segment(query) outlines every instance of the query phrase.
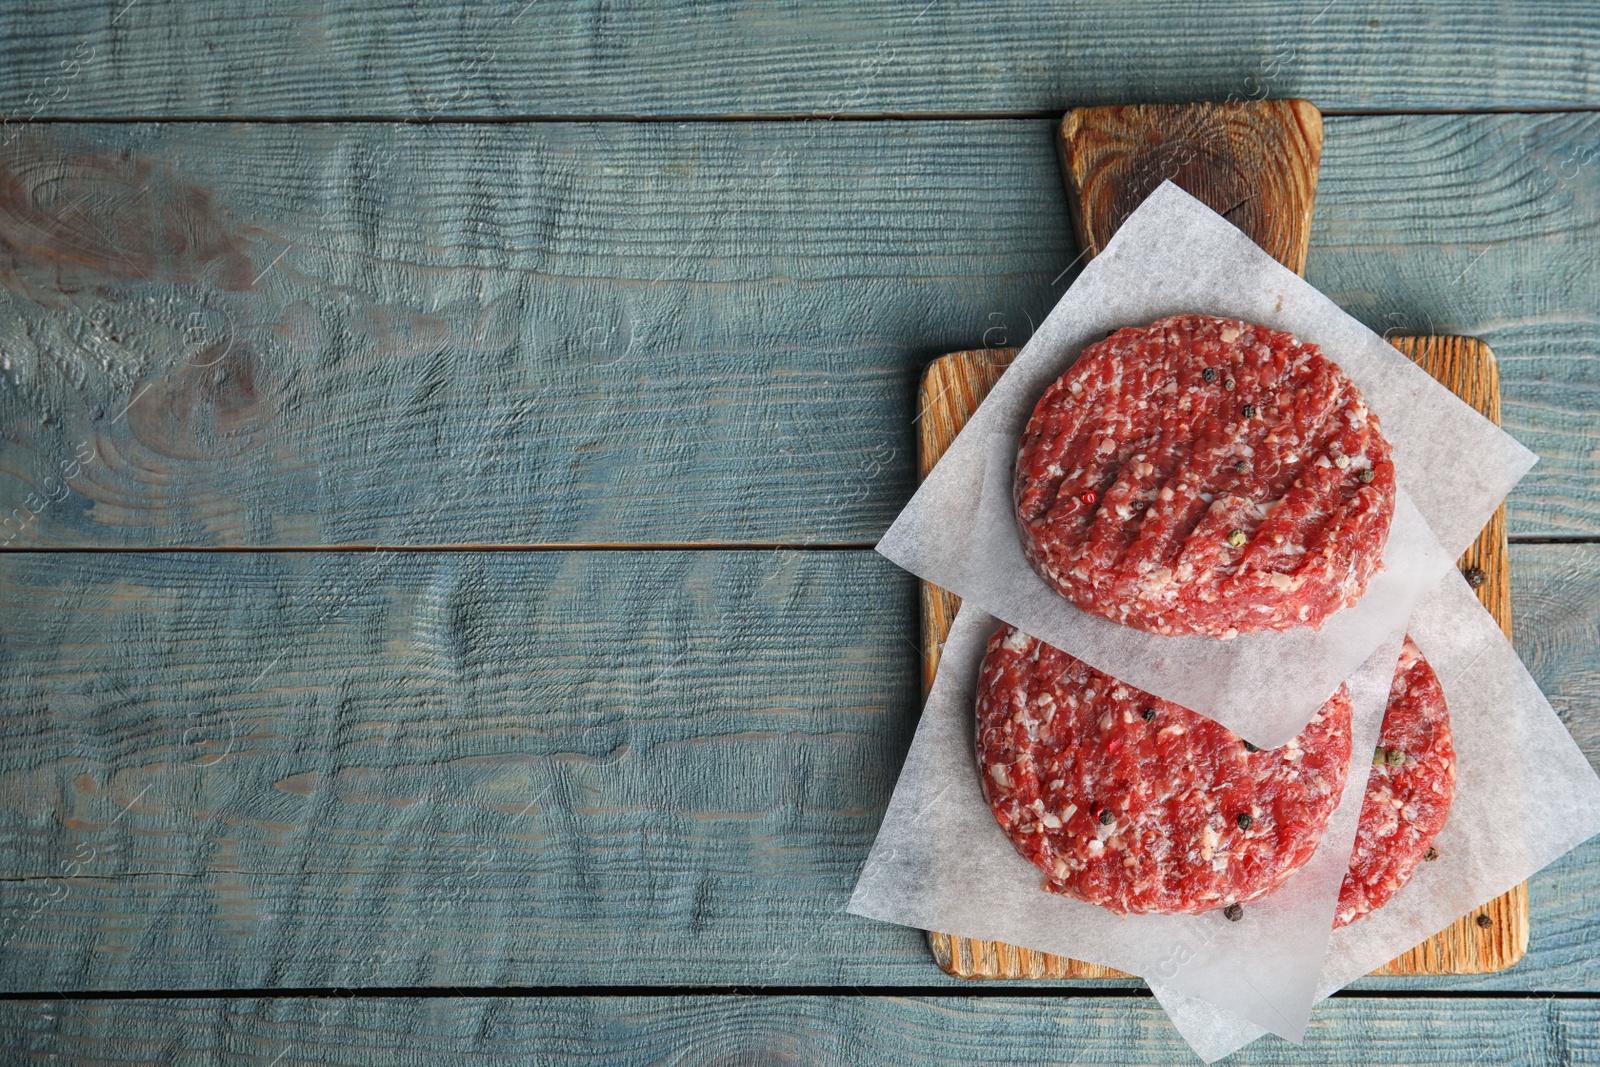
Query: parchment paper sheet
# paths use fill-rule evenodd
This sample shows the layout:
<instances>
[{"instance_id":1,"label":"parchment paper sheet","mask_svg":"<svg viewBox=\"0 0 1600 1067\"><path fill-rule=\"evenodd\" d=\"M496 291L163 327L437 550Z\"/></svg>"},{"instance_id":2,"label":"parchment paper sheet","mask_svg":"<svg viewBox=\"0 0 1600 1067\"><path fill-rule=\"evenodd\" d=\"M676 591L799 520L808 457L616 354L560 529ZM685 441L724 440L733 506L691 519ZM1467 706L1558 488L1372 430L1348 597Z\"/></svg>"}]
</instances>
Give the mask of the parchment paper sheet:
<instances>
[{"instance_id":1,"label":"parchment paper sheet","mask_svg":"<svg viewBox=\"0 0 1600 1067\"><path fill-rule=\"evenodd\" d=\"M1332 935L1316 991L1320 1000L1448 926L1460 916L1510 889L1600 831L1600 780L1495 623L1460 576L1445 580L1419 607L1408 629L1440 677L1450 711L1457 764L1456 794L1446 825L1434 842L1440 858L1420 865L1411 881L1382 908ZM1150 984L1184 1036L1207 1063L1219 1059L1275 1027L1259 1025L1158 979Z\"/></svg>"},{"instance_id":2,"label":"parchment paper sheet","mask_svg":"<svg viewBox=\"0 0 1600 1067\"><path fill-rule=\"evenodd\" d=\"M1360 388L1391 443L1398 479L1443 547L1443 560L1454 560L1476 536L1508 491L1534 463L1536 457L1200 202L1166 182L1139 207L1058 303L880 542L877 550L902 567L1114 676L1214 718L1260 746L1273 748L1297 734L1329 694L1391 633L1402 626L1432 576L1413 564L1424 547L1406 539L1398 522L1389 539L1396 556L1359 606L1338 614L1319 632L1243 635L1233 640L1161 637L1107 622L1077 609L1032 574L1021 554L1011 513L1010 466L1022 430L1041 392L1071 365L1083 347L1115 328L1185 312L1234 316L1286 331L1320 346Z\"/></svg>"},{"instance_id":3,"label":"parchment paper sheet","mask_svg":"<svg viewBox=\"0 0 1600 1067\"><path fill-rule=\"evenodd\" d=\"M979 609L963 605L945 642L939 670L889 807L848 909L852 913L922 929L1006 942L1108 965L1165 983L1174 990L1205 997L1262 1026L1298 1035L1309 1017L1340 885L1353 844L1359 807L1399 651L1401 631L1392 632L1350 681L1353 702L1352 763L1345 794L1312 861L1269 898L1246 906L1244 920L1230 923L1222 914L1118 916L1103 908L1041 891L1042 874L1014 851L982 795L974 753L974 687L987 640L1000 623Z\"/></svg>"}]
</instances>

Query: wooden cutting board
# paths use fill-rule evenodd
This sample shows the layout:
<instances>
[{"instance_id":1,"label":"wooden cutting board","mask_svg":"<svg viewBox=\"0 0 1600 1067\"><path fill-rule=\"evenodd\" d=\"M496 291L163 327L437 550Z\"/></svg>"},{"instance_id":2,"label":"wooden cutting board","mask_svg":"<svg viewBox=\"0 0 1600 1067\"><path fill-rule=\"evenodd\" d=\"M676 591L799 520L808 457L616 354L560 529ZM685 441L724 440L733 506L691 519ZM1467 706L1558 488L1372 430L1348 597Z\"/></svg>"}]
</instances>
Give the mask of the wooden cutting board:
<instances>
[{"instance_id":1,"label":"wooden cutting board","mask_svg":"<svg viewBox=\"0 0 1600 1067\"><path fill-rule=\"evenodd\" d=\"M1231 220L1283 263L1303 275L1321 146L1321 116L1309 102L1296 100L1079 109L1066 115L1057 144L1079 244L1091 256L1098 253L1128 214L1163 180L1170 179ZM1454 975L1492 973L1512 966L1526 953L1529 931L1526 883L1472 912L1373 973L1380 975ZM919 480L925 478L1018 352L1015 348L955 352L933 361L923 374L918 399ZM1126 977L1115 969L1010 945L929 932L927 941L940 968L957 977L1017 979ZM1495 422L1500 422L1499 372L1490 348L1473 337L1392 337L1392 344ZM1510 593L1503 505L1460 561L1463 572L1480 571L1485 579L1477 595L1510 637ZM923 695L932 685L944 639L959 607L959 597L921 582Z\"/></svg>"}]
</instances>

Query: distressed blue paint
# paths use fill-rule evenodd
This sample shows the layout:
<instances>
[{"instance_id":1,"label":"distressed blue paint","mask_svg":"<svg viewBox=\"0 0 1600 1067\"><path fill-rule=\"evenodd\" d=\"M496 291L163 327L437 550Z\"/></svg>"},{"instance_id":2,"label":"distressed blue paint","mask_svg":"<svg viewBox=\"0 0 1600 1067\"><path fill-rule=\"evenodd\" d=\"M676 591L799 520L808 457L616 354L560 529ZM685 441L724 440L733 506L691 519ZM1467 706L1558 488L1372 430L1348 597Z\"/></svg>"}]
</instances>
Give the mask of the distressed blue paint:
<instances>
[{"instance_id":1,"label":"distressed blue paint","mask_svg":"<svg viewBox=\"0 0 1600 1067\"><path fill-rule=\"evenodd\" d=\"M833 1067L871 1063L914 1067L978 1063L1044 1067L1062 1064L1169 1064L1187 1067L1198 1062L1151 998L1076 998L688 997L656 998L452 998L408 1000L333 997L314 1000L154 1000L67 1003L51 1000L0 1004L6 1047L31 1058L127 1065L225 1059L264 1063L350 1065L442 1061L465 1057L487 1065L584 1063L635 1064L802 1064ZM1594 1063L1600 1056L1600 1006L1593 1001L1418 999L1339 998L1316 1009L1301 1047L1267 1036L1229 1059L1228 1064L1436 1065Z\"/></svg>"},{"instance_id":2,"label":"distressed blue paint","mask_svg":"<svg viewBox=\"0 0 1600 1067\"><path fill-rule=\"evenodd\" d=\"M378 117L426 120L462 115L499 117L1057 111L1078 105L1302 95L1329 109L1541 107L1600 103L1593 57L1600 49L1600 18L1591 6L1542 0L1509 6L1427 1L1405 5L1328 4L1326 0L1241 0L1199 8L1182 0L1135 0L1110 6L1085 0L1047 5L944 0L776 5L750 0L726 3L529 4L523 0L448 3L266 0L199 7L179 1L22 0L3 9L0 107L17 117Z\"/></svg>"},{"instance_id":3,"label":"distressed blue paint","mask_svg":"<svg viewBox=\"0 0 1600 1067\"><path fill-rule=\"evenodd\" d=\"M875 833L915 722L914 582L872 552L565 552L525 553L283 553L15 555L0 557L9 617L0 645L9 669L0 689L1 988L10 990L638 984L946 984L916 933L848 916L843 907ZM1588 698L1599 678L1586 636L1600 593L1600 546L1517 546L1513 551L1519 646L1593 758L1600 754ZM1514 970L1471 980L1416 979L1413 987L1594 991L1592 901L1600 886L1600 846L1590 844L1532 882L1532 951Z\"/></svg>"},{"instance_id":4,"label":"distressed blue paint","mask_svg":"<svg viewBox=\"0 0 1600 1067\"><path fill-rule=\"evenodd\" d=\"M636 542L874 542L912 490L911 398L919 368L942 350L1023 341L1070 279L1071 245L1047 121L469 126L61 126L26 130L0 158L23 170L30 208L0 214L0 234L22 249L0 275L0 342L13 368L0 392L0 500L16 507L85 440L96 450L69 499L24 524L13 544L117 547ZM1479 334L1502 360L1506 425L1543 458L1509 503L1512 535L1600 532L1596 430L1600 288L1590 254L1600 195L1600 167L1565 164L1600 135L1600 115L1331 118L1308 275L1375 330ZM200 245L173 252L161 236L172 226L201 234Z\"/></svg>"}]
</instances>

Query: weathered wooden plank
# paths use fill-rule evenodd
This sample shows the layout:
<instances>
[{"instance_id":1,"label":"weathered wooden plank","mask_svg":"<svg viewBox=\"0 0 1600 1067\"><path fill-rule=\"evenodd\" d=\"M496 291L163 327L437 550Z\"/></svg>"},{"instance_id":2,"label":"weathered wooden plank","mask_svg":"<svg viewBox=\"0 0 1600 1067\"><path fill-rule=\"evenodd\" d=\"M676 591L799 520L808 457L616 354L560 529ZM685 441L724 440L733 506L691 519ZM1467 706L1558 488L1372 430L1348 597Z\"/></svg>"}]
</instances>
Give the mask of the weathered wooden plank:
<instances>
[{"instance_id":1,"label":"weathered wooden plank","mask_svg":"<svg viewBox=\"0 0 1600 1067\"><path fill-rule=\"evenodd\" d=\"M558 982L577 957L589 981L776 981L803 945L843 975L864 922L842 912L915 724L911 580L872 552L9 556L1 562L11 623L4 631L0 893L6 921L0 983L7 987L277 986L398 980L477 982L492 974ZM762 897L759 919L723 921Z\"/></svg>"},{"instance_id":2,"label":"weathered wooden plank","mask_svg":"<svg viewBox=\"0 0 1600 1067\"><path fill-rule=\"evenodd\" d=\"M879 822L915 722L914 582L872 552L726 552L13 554L0 559L8 620L0 644L0 990L175 989L431 985L688 983L961 985L930 964L920 933L845 915L844 905ZM1600 594L1600 545L1513 546L1518 644L1592 758L1600 761L1592 623ZM1534 929L1528 958L1501 976L1428 982L1462 988L1596 991L1593 901L1600 892L1600 844L1589 844L1530 882Z\"/></svg>"},{"instance_id":3,"label":"weathered wooden plank","mask_svg":"<svg viewBox=\"0 0 1600 1067\"><path fill-rule=\"evenodd\" d=\"M0 399L0 499L17 508L15 544L253 544L869 540L886 525L909 482L910 367L952 337L983 333L1026 271L1035 286L1060 272L1067 223L1063 206L1013 191L974 228L964 198L989 182L1035 186L1049 153L997 162L971 150L946 190L919 185L973 139L968 127L868 129L772 127L614 125L521 127L122 127L28 132L7 150L9 203L0 200L0 291L13 313L0 318L7 372ZM52 482L80 451L87 458L67 493ZM1040 226L1061 239L1029 248Z\"/></svg>"},{"instance_id":4,"label":"weathered wooden plank","mask_svg":"<svg viewBox=\"0 0 1600 1067\"><path fill-rule=\"evenodd\" d=\"M940 351L1019 343L1069 283L1073 249L1047 120L1043 122L461 126L63 126L26 128L0 157L0 498L8 545L215 545L874 541L915 482L908 425L917 372ZM1509 504L1511 534L1600 533L1600 444L1591 414L1600 403L1600 279L1590 268L1590 235L1600 222L1600 168L1579 162L1600 136L1600 115L1330 118L1308 275L1378 330L1483 336L1502 360L1506 425L1544 458Z\"/></svg>"},{"instance_id":5,"label":"weathered wooden plank","mask_svg":"<svg viewBox=\"0 0 1600 1067\"><path fill-rule=\"evenodd\" d=\"M791 996L476 998L462 996L419 1000L369 998L85 1001L19 1001L0 1004L0 1044L21 1061L104 1065L227 1061L269 1064L368 1065L395 1062L433 1062L467 1056L480 1064L693 1064L922 1065L1195 1064L1197 1060L1152 998L795 997ZM1334 1063L1352 1065L1582 1064L1600 1062L1600 1002L1587 999L1395 999L1344 997L1317 1008L1300 1048L1269 1034L1228 1060L1230 1064Z\"/></svg>"},{"instance_id":6,"label":"weathered wooden plank","mask_svg":"<svg viewBox=\"0 0 1600 1067\"><path fill-rule=\"evenodd\" d=\"M1512 547L1513 630L1518 651L1558 714L1593 763L1600 765L1600 659L1595 620L1600 619L1600 546L1528 545Z\"/></svg>"},{"instance_id":7,"label":"weathered wooden plank","mask_svg":"<svg viewBox=\"0 0 1600 1067\"><path fill-rule=\"evenodd\" d=\"M418 6L395 0L310 5L262 0L229 9L196 10L178 0L23 2L7 4L0 26L5 71L0 107L13 116L165 117L538 116L1056 111L1080 105L1272 96L1307 96L1326 108L1436 108L1595 105L1600 93L1592 57L1600 47L1600 18L1588 6L1547 0L1511 6L1429 2L1378 10L1317 0L1241 0L1200 9L1176 0L1141 0L1109 7L1080 0L1041 9L1028 3L909 0L866 7L836 0L799 9L775 8L747 0L708 8L691 4L547 5L513 0Z\"/></svg>"}]
</instances>

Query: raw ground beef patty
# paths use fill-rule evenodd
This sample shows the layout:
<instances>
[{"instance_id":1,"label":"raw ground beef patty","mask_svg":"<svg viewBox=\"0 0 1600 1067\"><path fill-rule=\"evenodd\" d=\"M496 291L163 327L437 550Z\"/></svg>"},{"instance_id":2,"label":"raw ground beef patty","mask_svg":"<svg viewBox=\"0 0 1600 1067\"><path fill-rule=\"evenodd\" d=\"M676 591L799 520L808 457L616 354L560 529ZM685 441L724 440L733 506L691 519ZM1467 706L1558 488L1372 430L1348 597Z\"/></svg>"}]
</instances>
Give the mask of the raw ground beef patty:
<instances>
[{"instance_id":1,"label":"raw ground beef patty","mask_svg":"<svg viewBox=\"0 0 1600 1067\"><path fill-rule=\"evenodd\" d=\"M1256 899L1270 892L1310 859L1343 790L1349 765L1351 705L1344 687L1325 704L1298 738L1277 749L1252 751L1240 737L1208 718L1120 682L1008 625L991 636L980 672L977 701L977 757L985 794L999 823L1020 853L1047 874L1043 887L1124 913L1201 912Z\"/></svg>"},{"instance_id":2,"label":"raw ground beef patty","mask_svg":"<svg viewBox=\"0 0 1600 1067\"><path fill-rule=\"evenodd\" d=\"M1395 481L1389 445L1353 383L1314 346L1256 324L1198 315L1179 315L1139 328L1125 328L1085 349L1071 369L1044 392L1023 434L1015 469L1015 504L1025 554L1037 572L1078 607L1123 624L1162 634L1217 635L1320 625L1332 613L1356 602L1380 563L1394 508Z\"/></svg>"},{"instance_id":3,"label":"raw ground beef patty","mask_svg":"<svg viewBox=\"0 0 1600 1067\"><path fill-rule=\"evenodd\" d=\"M1448 712L1437 676L1408 635L1393 682L1366 791L1350 867L1342 885L1334 926L1340 928L1381 906L1408 881L1446 821L1454 794L1455 762Z\"/></svg>"}]
</instances>

